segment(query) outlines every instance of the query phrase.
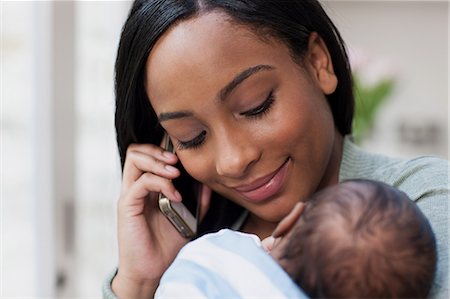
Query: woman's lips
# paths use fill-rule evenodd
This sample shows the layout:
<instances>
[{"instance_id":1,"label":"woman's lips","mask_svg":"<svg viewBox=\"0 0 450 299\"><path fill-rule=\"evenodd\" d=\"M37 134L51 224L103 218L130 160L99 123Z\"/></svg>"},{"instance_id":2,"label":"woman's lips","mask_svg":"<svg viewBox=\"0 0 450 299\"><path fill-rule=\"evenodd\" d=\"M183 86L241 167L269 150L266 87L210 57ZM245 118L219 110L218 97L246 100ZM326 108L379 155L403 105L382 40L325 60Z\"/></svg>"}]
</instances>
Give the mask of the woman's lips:
<instances>
[{"instance_id":1,"label":"woman's lips","mask_svg":"<svg viewBox=\"0 0 450 299\"><path fill-rule=\"evenodd\" d=\"M285 163L284 162L282 166L272 173L263 177L258 179L250 184L246 185L239 186L234 189L250 201L254 202L258 202L263 201L268 198L277 193L283 186L285 181L290 159L287 159Z\"/></svg>"}]
</instances>

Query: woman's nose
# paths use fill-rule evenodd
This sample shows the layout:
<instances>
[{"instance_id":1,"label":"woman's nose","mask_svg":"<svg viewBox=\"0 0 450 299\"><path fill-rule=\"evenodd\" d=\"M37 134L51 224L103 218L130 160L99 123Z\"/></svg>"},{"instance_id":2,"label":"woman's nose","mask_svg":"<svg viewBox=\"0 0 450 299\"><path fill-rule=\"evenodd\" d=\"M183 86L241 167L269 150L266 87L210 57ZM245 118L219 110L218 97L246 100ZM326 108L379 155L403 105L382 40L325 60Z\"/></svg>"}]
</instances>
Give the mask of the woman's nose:
<instances>
[{"instance_id":1,"label":"woman's nose","mask_svg":"<svg viewBox=\"0 0 450 299\"><path fill-rule=\"evenodd\" d=\"M230 136L230 138L221 138L221 142L218 143L216 154L216 170L219 175L227 177L239 178L245 175L254 163L258 160L260 155L255 144L246 138L244 139L240 136Z\"/></svg>"}]
</instances>

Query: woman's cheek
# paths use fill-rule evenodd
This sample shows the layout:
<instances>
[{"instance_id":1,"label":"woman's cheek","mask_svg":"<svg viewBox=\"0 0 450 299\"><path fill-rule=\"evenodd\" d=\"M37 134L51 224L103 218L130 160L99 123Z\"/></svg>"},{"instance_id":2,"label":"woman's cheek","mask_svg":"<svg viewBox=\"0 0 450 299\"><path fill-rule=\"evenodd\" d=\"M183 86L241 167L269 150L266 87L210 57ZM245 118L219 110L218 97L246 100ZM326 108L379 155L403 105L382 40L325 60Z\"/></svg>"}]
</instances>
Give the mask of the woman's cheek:
<instances>
[{"instance_id":1,"label":"woman's cheek","mask_svg":"<svg viewBox=\"0 0 450 299\"><path fill-rule=\"evenodd\" d=\"M202 150L200 153L195 152L195 153L188 154L190 153L180 154L179 157L183 164L186 170L192 177L201 182L211 187L211 183L214 177L214 166L210 163L211 159L207 153ZM199 149L191 149L193 150L188 150L193 152Z\"/></svg>"}]
</instances>

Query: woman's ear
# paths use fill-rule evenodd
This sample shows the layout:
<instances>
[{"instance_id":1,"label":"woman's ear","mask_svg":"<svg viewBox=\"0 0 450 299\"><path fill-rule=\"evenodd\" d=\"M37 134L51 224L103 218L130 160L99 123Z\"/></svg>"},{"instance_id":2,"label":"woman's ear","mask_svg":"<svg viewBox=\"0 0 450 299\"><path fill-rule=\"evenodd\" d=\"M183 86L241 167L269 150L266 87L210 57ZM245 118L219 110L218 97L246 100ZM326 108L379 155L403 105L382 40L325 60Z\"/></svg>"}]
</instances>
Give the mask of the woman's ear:
<instances>
[{"instance_id":1,"label":"woman's ear","mask_svg":"<svg viewBox=\"0 0 450 299\"><path fill-rule=\"evenodd\" d=\"M310 69L312 75L319 85L324 94L328 95L334 92L336 89L338 81L336 76L334 72L332 61L327 47L323 39L315 32L311 32L308 42L308 51L306 57L306 62Z\"/></svg>"},{"instance_id":2,"label":"woman's ear","mask_svg":"<svg viewBox=\"0 0 450 299\"><path fill-rule=\"evenodd\" d=\"M300 203L297 203L289 214L281 220L277 226L272 234L272 238L277 238L285 235L290 231L297 221L302 213L306 205L302 202L298 202Z\"/></svg>"}]
</instances>

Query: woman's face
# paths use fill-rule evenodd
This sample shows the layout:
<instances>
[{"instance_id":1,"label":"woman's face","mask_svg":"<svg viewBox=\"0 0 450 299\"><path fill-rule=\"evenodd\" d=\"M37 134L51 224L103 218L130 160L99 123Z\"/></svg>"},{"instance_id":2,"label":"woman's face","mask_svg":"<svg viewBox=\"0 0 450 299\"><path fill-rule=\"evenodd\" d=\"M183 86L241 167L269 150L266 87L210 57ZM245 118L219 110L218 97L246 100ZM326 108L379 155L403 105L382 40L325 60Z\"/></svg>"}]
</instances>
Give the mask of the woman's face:
<instances>
[{"instance_id":1,"label":"woman's face","mask_svg":"<svg viewBox=\"0 0 450 299\"><path fill-rule=\"evenodd\" d=\"M219 193L249 210L255 216L270 222L277 222L291 210L295 203L302 200L319 188L336 182L342 141L335 130L332 116L324 94L334 91L333 82L323 82L325 75L319 72L327 53L317 37L306 57L304 68L294 62L288 47L274 39L260 39L246 27L232 24L224 14L213 12L177 24L161 37L149 55L146 67L146 90L151 103L162 125L174 142L178 156L187 171L195 178ZM332 75L332 64L327 63Z\"/></svg>"}]
</instances>

